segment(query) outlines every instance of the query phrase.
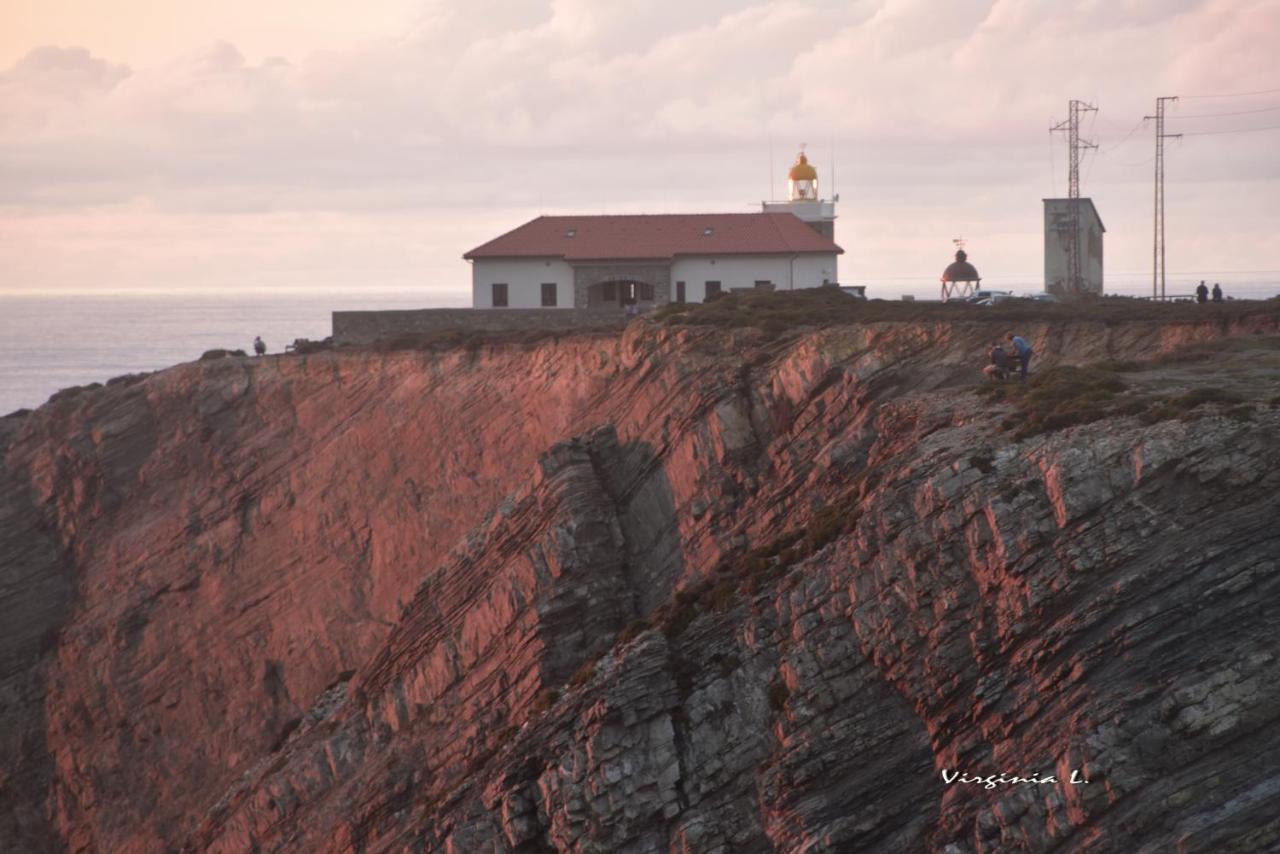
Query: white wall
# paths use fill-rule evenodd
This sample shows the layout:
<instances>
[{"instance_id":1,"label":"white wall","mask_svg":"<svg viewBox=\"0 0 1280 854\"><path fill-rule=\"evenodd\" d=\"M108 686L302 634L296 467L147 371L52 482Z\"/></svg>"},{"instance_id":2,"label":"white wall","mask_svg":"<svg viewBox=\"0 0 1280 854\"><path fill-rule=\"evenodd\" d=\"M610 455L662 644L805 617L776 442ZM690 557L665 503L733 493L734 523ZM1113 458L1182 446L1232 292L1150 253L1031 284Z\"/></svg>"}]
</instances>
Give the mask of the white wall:
<instances>
[{"instance_id":1,"label":"white wall","mask_svg":"<svg viewBox=\"0 0 1280 854\"><path fill-rule=\"evenodd\" d=\"M770 280L778 291L821 286L824 278L834 284L838 282L837 256L832 254L771 255L715 257L683 257L676 259L672 266L671 279L672 300L676 300L676 283L683 280L686 284L686 302L702 302L705 298L705 281L720 281L722 291L727 293L734 287L753 287L757 280Z\"/></svg>"},{"instance_id":2,"label":"white wall","mask_svg":"<svg viewBox=\"0 0 1280 854\"><path fill-rule=\"evenodd\" d=\"M555 282L557 286L557 308L574 308L574 280L573 271L569 264L559 259L527 259L515 260L493 259L478 259L472 262L473 294L473 308L492 308L492 283L504 283L508 284L508 308L541 308L541 283Z\"/></svg>"}]
</instances>

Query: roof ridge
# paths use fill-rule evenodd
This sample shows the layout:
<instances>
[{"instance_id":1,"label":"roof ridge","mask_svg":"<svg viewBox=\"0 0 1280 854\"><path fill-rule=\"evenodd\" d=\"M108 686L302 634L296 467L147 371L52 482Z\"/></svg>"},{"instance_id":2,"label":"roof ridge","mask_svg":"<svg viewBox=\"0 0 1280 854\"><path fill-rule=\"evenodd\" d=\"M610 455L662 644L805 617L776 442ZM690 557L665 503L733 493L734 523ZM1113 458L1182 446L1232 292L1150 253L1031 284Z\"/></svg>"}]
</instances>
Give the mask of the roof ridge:
<instances>
[{"instance_id":1,"label":"roof ridge","mask_svg":"<svg viewBox=\"0 0 1280 854\"><path fill-rule=\"evenodd\" d=\"M752 254L843 253L841 247L789 211L745 211L712 213L540 215L484 243L463 255L469 260L483 257L636 258L670 258L678 255L727 254Z\"/></svg>"},{"instance_id":2,"label":"roof ridge","mask_svg":"<svg viewBox=\"0 0 1280 854\"><path fill-rule=\"evenodd\" d=\"M795 249L788 237L783 232L779 224L779 220L775 218L775 212L762 212L770 217L770 221L781 241L794 253ZM788 212L786 215L795 216L794 214Z\"/></svg>"}]
</instances>

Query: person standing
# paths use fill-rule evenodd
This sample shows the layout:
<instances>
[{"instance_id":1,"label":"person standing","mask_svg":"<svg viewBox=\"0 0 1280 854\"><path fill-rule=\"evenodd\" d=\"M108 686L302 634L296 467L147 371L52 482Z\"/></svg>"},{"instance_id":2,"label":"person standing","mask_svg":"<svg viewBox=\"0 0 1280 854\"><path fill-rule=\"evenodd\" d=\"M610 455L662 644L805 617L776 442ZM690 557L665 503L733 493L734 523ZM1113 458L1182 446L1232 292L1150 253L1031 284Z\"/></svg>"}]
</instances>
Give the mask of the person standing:
<instances>
[{"instance_id":1,"label":"person standing","mask_svg":"<svg viewBox=\"0 0 1280 854\"><path fill-rule=\"evenodd\" d=\"M253 343L253 346L256 356L263 356L266 352L266 345L260 336L256 336Z\"/></svg>"},{"instance_id":2,"label":"person standing","mask_svg":"<svg viewBox=\"0 0 1280 854\"><path fill-rule=\"evenodd\" d=\"M1219 283L1216 282L1212 290L1212 302L1223 302L1223 292Z\"/></svg>"},{"instance_id":3,"label":"person standing","mask_svg":"<svg viewBox=\"0 0 1280 854\"><path fill-rule=\"evenodd\" d=\"M1199 304L1205 304L1208 299L1209 290L1203 280L1202 280L1196 290L1196 299Z\"/></svg>"},{"instance_id":4,"label":"person standing","mask_svg":"<svg viewBox=\"0 0 1280 854\"><path fill-rule=\"evenodd\" d=\"M1015 354L1019 361L1020 367L1020 380L1024 382L1028 379L1029 365L1033 353L1031 347L1025 339L1010 332L1007 337L1011 343Z\"/></svg>"}]
</instances>

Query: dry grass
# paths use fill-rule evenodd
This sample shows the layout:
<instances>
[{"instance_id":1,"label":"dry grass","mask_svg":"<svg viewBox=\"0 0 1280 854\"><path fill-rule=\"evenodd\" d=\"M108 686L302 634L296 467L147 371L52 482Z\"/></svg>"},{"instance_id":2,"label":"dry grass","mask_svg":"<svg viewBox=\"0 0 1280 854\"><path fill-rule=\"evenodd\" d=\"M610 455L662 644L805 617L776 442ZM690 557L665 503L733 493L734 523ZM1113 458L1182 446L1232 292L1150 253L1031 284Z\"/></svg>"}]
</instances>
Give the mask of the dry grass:
<instances>
[{"instance_id":1,"label":"dry grass","mask_svg":"<svg viewBox=\"0 0 1280 854\"><path fill-rule=\"evenodd\" d=\"M1116 323L1140 321L1185 322L1200 320L1230 320L1259 315L1280 315L1280 299L1261 301L1234 301L1220 304L1158 303L1129 297L1101 297L1056 304L1014 299L993 306L853 299L837 289L828 287L792 291L733 293L706 304L669 304L653 314L655 320L664 324L735 328L752 327L778 333L792 327L879 322L988 321L1017 323L1071 321Z\"/></svg>"},{"instance_id":2,"label":"dry grass","mask_svg":"<svg viewBox=\"0 0 1280 854\"><path fill-rule=\"evenodd\" d=\"M859 517L861 508L856 483L839 502L817 510L804 527L788 531L769 544L724 560L716 567L713 578L704 579L677 592L671 602L656 611L653 621L670 638L679 637L701 614L722 612L731 608L746 595L752 595L783 576L795 564L814 554L853 528Z\"/></svg>"},{"instance_id":3,"label":"dry grass","mask_svg":"<svg viewBox=\"0 0 1280 854\"><path fill-rule=\"evenodd\" d=\"M343 345L337 348L341 350L371 350L375 352L386 352L410 350L434 352L464 350L472 353L488 346L515 346L530 349L548 341L557 341L563 338L587 335L601 335L616 336L622 327L615 322L603 321L598 325L587 325L571 328L493 329L449 329L424 333L406 333L385 338L367 344Z\"/></svg>"},{"instance_id":4,"label":"dry grass","mask_svg":"<svg viewBox=\"0 0 1280 854\"><path fill-rule=\"evenodd\" d=\"M1020 439L1112 417L1134 416L1149 424L1167 420L1188 420L1201 416L1209 406L1231 417L1246 419L1253 416L1253 407L1237 392L1216 386L1201 386L1173 394L1152 393L1127 383L1115 366L1058 366L1035 375L1025 384L1014 383L982 386L977 392L990 400L1012 403L1015 411L1001 425L1014 432L1014 439ZM1134 373L1134 368L1125 364L1123 373Z\"/></svg>"}]
</instances>

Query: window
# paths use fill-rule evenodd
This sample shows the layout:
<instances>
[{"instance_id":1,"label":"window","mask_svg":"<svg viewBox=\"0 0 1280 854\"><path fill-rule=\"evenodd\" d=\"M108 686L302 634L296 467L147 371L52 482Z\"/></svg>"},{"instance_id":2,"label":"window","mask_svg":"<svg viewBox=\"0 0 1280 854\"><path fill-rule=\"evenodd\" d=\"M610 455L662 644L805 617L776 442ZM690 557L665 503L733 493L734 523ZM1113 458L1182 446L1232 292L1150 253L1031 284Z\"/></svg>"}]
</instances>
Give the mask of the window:
<instances>
[{"instance_id":1,"label":"window","mask_svg":"<svg viewBox=\"0 0 1280 854\"><path fill-rule=\"evenodd\" d=\"M508 307L508 285L505 283L494 283L492 286L492 307Z\"/></svg>"},{"instance_id":2,"label":"window","mask_svg":"<svg viewBox=\"0 0 1280 854\"><path fill-rule=\"evenodd\" d=\"M541 305L544 307L553 307L557 306L557 287L556 283L542 283L541 288Z\"/></svg>"},{"instance_id":3,"label":"window","mask_svg":"<svg viewBox=\"0 0 1280 854\"><path fill-rule=\"evenodd\" d=\"M721 293L721 281L705 281L705 293L704 302Z\"/></svg>"},{"instance_id":4,"label":"window","mask_svg":"<svg viewBox=\"0 0 1280 854\"><path fill-rule=\"evenodd\" d=\"M652 301L654 297L654 289L652 284L648 283L640 283L639 288L639 296L640 300L648 301Z\"/></svg>"},{"instance_id":5,"label":"window","mask_svg":"<svg viewBox=\"0 0 1280 854\"><path fill-rule=\"evenodd\" d=\"M686 285L684 281L676 281L676 303L686 303Z\"/></svg>"},{"instance_id":6,"label":"window","mask_svg":"<svg viewBox=\"0 0 1280 854\"><path fill-rule=\"evenodd\" d=\"M604 282L602 288L602 298L604 302L614 302L618 300L617 287L617 282Z\"/></svg>"}]
</instances>

